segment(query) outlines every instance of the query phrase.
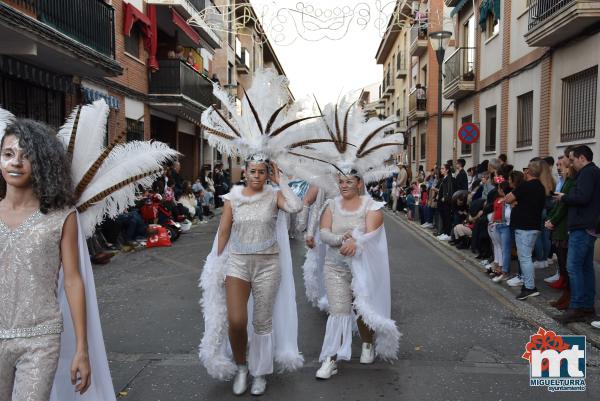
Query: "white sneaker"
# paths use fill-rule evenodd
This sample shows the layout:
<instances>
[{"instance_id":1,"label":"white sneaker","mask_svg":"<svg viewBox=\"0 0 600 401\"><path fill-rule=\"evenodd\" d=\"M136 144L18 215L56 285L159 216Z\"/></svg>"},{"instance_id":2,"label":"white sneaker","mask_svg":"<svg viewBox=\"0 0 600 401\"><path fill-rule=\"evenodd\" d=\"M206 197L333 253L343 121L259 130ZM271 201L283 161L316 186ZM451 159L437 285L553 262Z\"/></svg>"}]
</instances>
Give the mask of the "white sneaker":
<instances>
[{"instance_id":1,"label":"white sneaker","mask_svg":"<svg viewBox=\"0 0 600 401\"><path fill-rule=\"evenodd\" d=\"M591 325L596 328L600 329L600 321L595 321L591 322Z\"/></svg>"},{"instance_id":2,"label":"white sneaker","mask_svg":"<svg viewBox=\"0 0 600 401\"><path fill-rule=\"evenodd\" d=\"M253 395L257 396L265 394L267 382L265 377L263 376L255 376L252 384L250 393Z\"/></svg>"},{"instance_id":3,"label":"white sneaker","mask_svg":"<svg viewBox=\"0 0 600 401\"><path fill-rule=\"evenodd\" d=\"M546 261L547 266L552 266L555 262L556 261L552 258L548 258Z\"/></svg>"},{"instance_id":4,"label":"white sneaker","mask_svg":"<svg viewBox=\"0 0 600 401\"><path fill-rule=\"evenodd\" d=\"M544 279L545 282L548 283L552 283L558 281L560 277L560 273L558 271L557 273L551 276Z\"/></svg>"},{"instance_id":5,"label":"white sneaker","mask_svg":"<svg viewBox=\"0 0 600 401\"><path fill-rule=\"evenodd\" d=\"M438 236L437 239L443 241L448 241L452 238L450 236L445 234L442 234Z\"/></svg>"},{"instance_id":6,"label":"white sneaker","mask_svg":"<svg viewBox=\"0 0 600 401\"><path fill-rule=\"evenodd\" d=\"M501 281L506 280L507 276L506 272L492 278L492 281L495 283L499 283Z\"/></svg>"},{"instance_id":7,"label":"white sneaker","mask_svg":"<svg viewBox=\"0 0 600 401\"><path fill-rule=\"evenodd\" d=\"M431 223L425 223L421 226L424 228L433 228L433 224Z\"/></svg>"},{"instance_id":8,"label":"white sneaker","mask_svg":"<svg viewBox=\"0 0 600 401\"><path fill-rule=\"evenodd\" d=\"M235 375L233 382L233 393L236 395L241 395L245 393L247 389L248 385L248 369L246 365L238 365L238 369Z\"/></svg>"},{"instance_id":9,"label":"white sneaker","mask_svg":"<svg viewBox=\"0 0 600 401\"><path fill-rule=\"evenodd\" d=\"M534 268L539 269L543 269L548 267L548 265L546 261L537 261L532 264L534 264Z\"/></svg>"},{"instance_id":10,"label":"white sneaker","mask_svg":"<svg viewBox=\"0 0 600 401\"><path fill-rule=\"evenodd\" d=\"M507 280L507 284L512 287L522 286L524 282L523 281L521 277L517 275L511 279Z\"/></svg>"},{"instance_id":11,"label":"white sneaker","mask_svg":"<svg viewBox=\"0 0 600 401\"><path fill-rule=\"evenodd\" d=\"M480 263L479 261L480 265L484 266L484 267L490 263L489 260L483 259L485 260L481 260Z\"/></svg>"},{"instance_id":12,"label":"white sneaker","mask_svg":"<svg viewBox=\"0 0 600 401\"><path fill-rule=\"evenodd\" d=\"M336 361L330 357L326 357L328 358L323 362L321 367L317 370L316 374L316 378L319 379L325 380L338 373Z\"/></svg>"},{"instance_id":13,"label":"white sneaker","mask_svg":"<svg viewBox=\"0 0 600 401\"><path fill-rule=\"evenodd\" d=\"M375 358L375 351L373 345L370 343L362 343L362 351L360 359L360 363L363 364L371 364L374 362Z\"/></svg>"}]
</instances>

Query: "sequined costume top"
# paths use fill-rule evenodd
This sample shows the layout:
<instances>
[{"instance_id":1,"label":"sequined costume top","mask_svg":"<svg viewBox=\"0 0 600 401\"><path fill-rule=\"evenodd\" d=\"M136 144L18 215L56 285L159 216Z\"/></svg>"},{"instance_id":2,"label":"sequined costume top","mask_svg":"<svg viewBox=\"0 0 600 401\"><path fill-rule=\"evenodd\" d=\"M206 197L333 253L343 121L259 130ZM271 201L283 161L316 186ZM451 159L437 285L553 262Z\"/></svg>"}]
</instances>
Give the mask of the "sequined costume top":
<instances>
[{"instance_id":1,"label":"sequined costume top","mask_svg":"<svg viewBox=\"0 0 600 401\"><path fill-rule=\"evenodd\" d=\"M233 221L230 238L231 253L238 254L273 254L279 252L276 235L276 229L278 212L277 197L278 191L269 185L265 185L264 190L260 193L250 196L242 195L243 186L236 186L224 198L230 201L233 214ZM285 200L285 212L295 213L302 209L302 202L287 185L287 180L282 179L280 188Z\"/></svg>"},{"instance_id":2,"label":"sequined costume top","mask_svg":"<svg viewBox=\"0 0 600 401\"><path fill-rule=\"evenodd\" d=\"M368 196L361 196L361 203L359 208L354 211L348 211L343 209L341 203L342 199L340 195L332 199L327 200L325 206L330 208L332 216L332 224L331 231L320 229L321 238L327 245L326 258L326 262L330 262L341 267L348 267L352 257L345 257L338 252L342 244L342 238L344 234L348 232L352 233L356 229L364 233L366 229L366 216L369 210L374 210L377 208L376 203Z\"/></svg>"},{"instance_id":3,"label":"sequined costume top","mask_svg":"<svg viewBox=\"0 0 600 401\"><path fill-rule=\"evenodd\" d=\"M60 246L63 226L66 218L73 210L66 209L43 214L39 210L34 213L13 230L0 220L0 339L27 337L50 334L62 333L62 318L57 298L58 273L61 265Z\"/></svg>"}]
</instances>

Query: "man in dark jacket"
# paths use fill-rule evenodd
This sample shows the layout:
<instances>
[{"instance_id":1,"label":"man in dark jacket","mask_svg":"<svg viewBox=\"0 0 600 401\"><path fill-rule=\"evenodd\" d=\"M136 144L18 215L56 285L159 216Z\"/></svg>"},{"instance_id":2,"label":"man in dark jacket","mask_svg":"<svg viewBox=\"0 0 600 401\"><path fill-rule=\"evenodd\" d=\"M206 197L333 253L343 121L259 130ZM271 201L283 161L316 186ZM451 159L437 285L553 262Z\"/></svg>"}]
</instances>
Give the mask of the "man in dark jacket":
<instances>
[{"instance_id":1,"label":"man in dark jacket","mask_svg":"<svg viewBox=\"0 0 600 401\"><path fill-rule=\"evenodd\" d=\"M464 169L466 162L465 160L461 158L462 159L458 159L456 164L458 172L457 173L455 181L455 191L464 190L468 190L468 178L466 173Z\"/></svg>"},{"instance_id":2,"label":"man in dark jacket","mask_svg":"<svg viewBox=\"0 0 600 401\"><path fill-rule=\"evenodd\" d=\"M437 197L438 205L438 211L439 211L442 223L442 231L438 237L439 240L448 241L452 238L450 237L451 227L451 202L454 191L454 187L453 178L450 172L451 165L447 164L443 164L440 170L443 177Z\"/></svg>"},{"instance_id":3,"label":"man in dark jacket","mask_svg":"<svg viewBox=\"0 0 600 401\"><path fill-rule=\"evenodd\" d=\"M587 320L595 316L594 304L596 292L595 275L593 263L594 247L595 240L600 233L596 231L596 223L600 213L600 170L593 162L593 152L587 145L581 145L574 148L570 153L569 157L573 166L577 172L575 185L568 194L557 193L556 197L568 206L568 217L567 222L569 234L567 265L571 290L570 308L558 319L564 323Z\"/></svg>"}]
</instances>

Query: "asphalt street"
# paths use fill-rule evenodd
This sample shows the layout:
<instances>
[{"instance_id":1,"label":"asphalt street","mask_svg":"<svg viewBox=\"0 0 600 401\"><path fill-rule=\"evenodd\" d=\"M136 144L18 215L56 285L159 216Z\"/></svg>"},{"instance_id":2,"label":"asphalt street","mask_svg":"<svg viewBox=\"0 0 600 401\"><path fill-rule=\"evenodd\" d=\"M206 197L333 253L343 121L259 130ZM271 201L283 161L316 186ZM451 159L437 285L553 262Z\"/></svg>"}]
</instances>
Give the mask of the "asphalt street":
<instances>
[{"instance_id":1,"label":"asphalt street","mask_svg":"<svg viewBox=\"0 0 600 401\"><path fill-rule=\"evenodd\" d=\"M309 305L304 294L301 269L305 251L301 241L292 240L299 319L299 344L305 358L305 365L299 372L270 376L267 392L261 400L400 400L415 401L448 400L600 400L600 358L598 350L588 344L587 391L579 393L549 393L546 388L529 387L529 365L521 357L525 345L538 328L513 304L506 302L491 289L465 272L461 263L441 253L393 218L385 217L390 256L392 285L392 315L402 333L399 360L392 364L379 361L372 365L359 365L360 339L354 338L354 359L348 363L341 363L338 375L327 381L317 381L314 377L327 317ZM209 377L196 356L203 329L197 284L205 257L210 249L218 223L216 219L207 224L195 227L170 248L152 249L117 255L110 264L94 269L104 332L115 389L122 400L139 401L236 400L253 397L248 394L238 398L231 393L231 383L217 381ZM557 334L572 334L566 328Z\"/></svg>"}]
</instances>

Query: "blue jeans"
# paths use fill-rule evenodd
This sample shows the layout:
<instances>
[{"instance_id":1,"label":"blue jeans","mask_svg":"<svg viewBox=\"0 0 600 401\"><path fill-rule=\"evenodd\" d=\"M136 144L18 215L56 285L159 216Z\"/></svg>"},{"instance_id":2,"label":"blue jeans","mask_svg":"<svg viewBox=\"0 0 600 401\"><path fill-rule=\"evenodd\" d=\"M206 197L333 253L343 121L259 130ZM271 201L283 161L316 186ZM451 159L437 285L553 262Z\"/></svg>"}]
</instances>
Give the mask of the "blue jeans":
<instances>
[{"instance_id":1,"label":"blue jeans","mask_svg":"<svg viewBox=\"0 0 600 401\"><path fill-rule=\"evenodd\" d=\"M538 261L545 261L551 257L551 233L552 232L545 228L541 231L541 235L538 236L535 247L535 259Z\"/></svg>"},{"instance_id":2,"label":"blue jeans","mask_svg":"<svg viewBox=\"0 0 600 401\"><path fill-rule=\"evenodd\" d=\"M568 270L571 293L570 308L574 309L583 308L590 308L594 307L595 296L596 292L595 285L595 275L593 261L595 237L587 233L584 229L570 231L569 234L567 260L567 272Z\"/></svg>"},{"instance_id":3,"label":"blue jeans","mask_svg":"<svg viewBox=\"0 0 600 401\"><path fill-rule=\"evenodd\" d=\"M503 273L508 274L510 271L511 254L512 246L512 238L511 231L510 227L506 224L497 224L496 228L498 235L499 233L502 250L503 259L502 262L502 269Z\"/></svg>"},{"instance_id":4,"label":"blue jeans","mask_svg":"<svg viewBox=\"0 0 600 401\"><path fill-rule=\"evenodd\" d=\"M521 230L517 229L515 232L515 241L523 280L525 288L530 289L535 289L535 272L532 257L533 252L537 238L540 232L539 230Z\"/></svg>"}]
</instances>

